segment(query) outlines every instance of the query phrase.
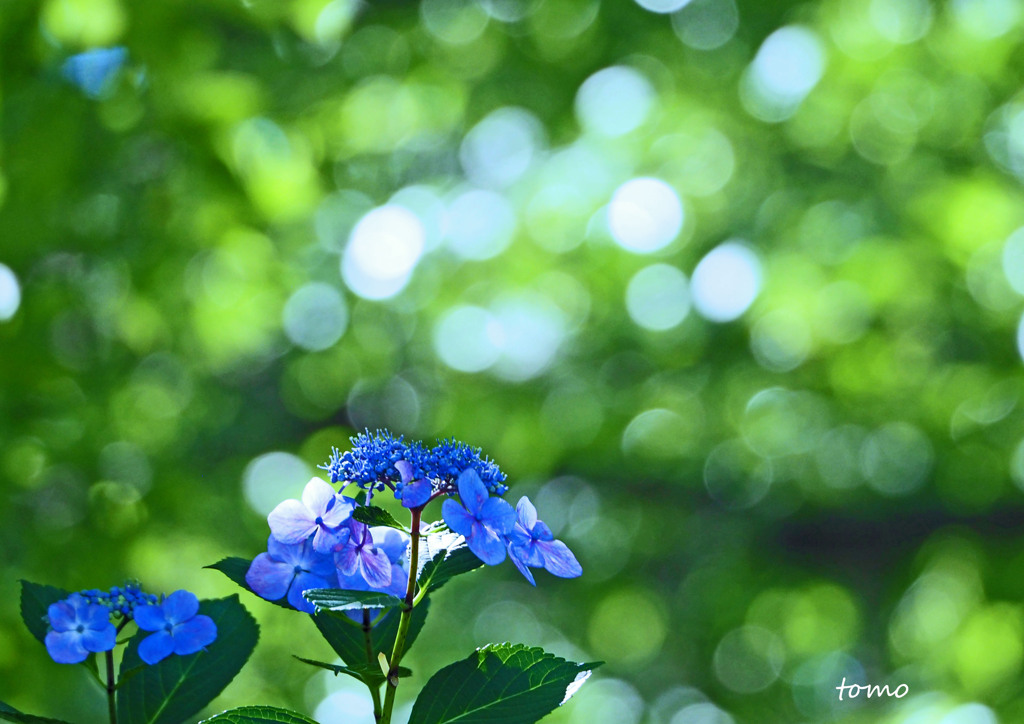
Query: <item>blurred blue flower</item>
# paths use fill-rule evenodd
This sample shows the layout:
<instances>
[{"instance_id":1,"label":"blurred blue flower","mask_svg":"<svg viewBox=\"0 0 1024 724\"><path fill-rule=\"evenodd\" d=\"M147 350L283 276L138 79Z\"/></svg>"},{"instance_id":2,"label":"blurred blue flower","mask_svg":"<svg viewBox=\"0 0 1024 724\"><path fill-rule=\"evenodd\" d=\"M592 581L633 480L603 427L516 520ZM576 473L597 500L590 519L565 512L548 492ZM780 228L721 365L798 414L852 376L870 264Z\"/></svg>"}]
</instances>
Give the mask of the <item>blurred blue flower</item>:
<instances>
[{"instance_id":1,"label":"blurred blue flower","mask_svg":"<svg viewBox=\"0 0 1024 724\"><path fill-rule=\"evenodd\" d=\"M139 657L148 664L155 665L171 654L186 655L198 652L217 638L216 624L209 616L198 614L199 604L196 595L184 590L179 590L167 596L161 604L142 606L135 610L135 622L141 630L155 632L141 641L138 648Z\"/></svg>"},{"instance_id":2,"label":"blurred blue flower","mask_svg":"<svg viewBox=\"0 0 1024 724\"><path fill-rule=\"evenodd\" d=\"M257 556L252 562L246 574L246 584L258 595L267 600L276 601L287 596L288 603L297 610L309 613L315 612L315 606L303 597L303 591L318 588L334 588L335 566L331 555L316 553L309 538L296 544L284 544L271 535L268 540L268 551Z\"/></svg>"},{"instance_id":3,"label":"blurred blue flower","mask_svg":"<svg viewBox=\"0 0 1024 724\"><path fill-rule=\"evenodd\" d=\"M313 534L313 547L317 552L326 553L347 539L350 531L341 525L349 518L354 507L354 500L336 494L335 490L325 481L314 477L308 482L303 491L301 501L293 499L282 501L267 517L273 536L283 544L297 544Z\"/></svg>"},{"instance_id":4,"label":"blurred blue flower","mask_svg":"<svg viewBox=\"0 0 1024 724\"><path fill-rule=\"evenodd\" d=\"M134 610L137 606L158 604L158 599L156 595L146 593L142 591L139 583L135 581L128 581L122 587L114 586L108 591L93 589L84 590L79 592L89 603L105 606L110 612L129 618L133 617Z\"/></svg>"},{"instance_id":5,"label":"blurred blue flower","mask_svg":"<svg viewBox=\"0 0 1024 724\"><path fill-rule=\"evenodd\" d=\"M372 590L379 590L386 588L391 582L392 563L385 551L375 545L373 535L368 526L353 519L349 521L351 533L346 543L335 547L335 559L339 575L339 583L342 584L342 577L361 576Z\"/></svg>"},{"instance_id":6,"label":"blurred blue flower","mask_svg":"<svg viewBox=\"0 0 1024 724\"><path fill-rule=\"evenodd\" d=\"M116 629L109 619L109 610L104 606L91 603L80 594L74 593L64 600L51 604L48 608L48 618L51 629L46 635L44 642L50 656L56 663L79 663L85 660L90 652L94 653L108 651L114 647L116 639Z\"/></svg>"},{"instance_id":7,"label":"blurred blue flower","mask_svg":"<svg viewBox=\"0 0 1024 724\"><path fill-rule=\"evenodd\" d=\"M543 567L555 576L566 578L582 576L582 568L571 551L563 542L556 540L548 526L538 519L536 509L528 497L523 496L516 507L516 519L514 527L508 537L509 556L518 569L532 585L536 585L534 578L528 567Z\"/></svg>"},{"instance_id":8,"label":"blurred blue flower","mask_svg":"<svg viewBox=\"0 0 1024 724\"><path fill-rule=\"evenodd\" d=\"M109 48L96 48L68 57L62 67L62 73L66 79L81 89L85 95L94 99L100 97L112 84L113 79L127 59L128 53L126 48L121 45Z\"/></svg>"},{"instance_id":9,"label":"blurred blue flower","mask_svg":"<svg viewBox=\"0 0 1024 724\"><path fill-rule=\"evenodd\" d=\"M476 471L472 468L464 470L459 476L457 483L462 505L451 499L445 500L442 509L443 519L451 530L465 537L469 549L486 564L495 565L503 561L506 555L505 537L512 531L515 521L515 512L509 504L500 498L490 498L487 489Z\"/></svg>"}]
</instances>

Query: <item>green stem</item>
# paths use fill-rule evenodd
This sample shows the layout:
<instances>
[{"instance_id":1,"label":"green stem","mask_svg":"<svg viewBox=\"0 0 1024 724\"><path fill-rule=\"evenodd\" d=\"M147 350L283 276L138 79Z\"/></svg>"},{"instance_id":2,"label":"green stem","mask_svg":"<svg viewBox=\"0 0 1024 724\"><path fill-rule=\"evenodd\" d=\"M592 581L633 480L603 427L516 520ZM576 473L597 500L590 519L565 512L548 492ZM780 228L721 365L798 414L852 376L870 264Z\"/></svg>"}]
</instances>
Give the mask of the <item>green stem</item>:
<instances>
[{"instance_id":1,"label":"green stem","mask_svg":"<svg viewBox=\"0 0 1024 724\"><path fill-rule=\"evenodd\" d=\"M377 665L373 655L372 634L372 626L369 609L362 609L363 622L362 627L364 634L367 661L370 667ZM375 722L380 722L382 714L379 686L375 686L367 681L367 685L373 701L373 705Z\"/></svg>"},{"instance_id":2,"label":"green stem","mask_svg":"<svg viewBox=\"0 0 1024 724\"><path fill-rule=\"evenodd\" d=\"M114 676L114 668L113 651L109 650L105 652L106 670L106 686L108 702L108 708L110 724L117 724L117 717L115 697L116 683Z\"/></svg>"},{"instance_id":3,"label":"green stem","mask_svg":"<svg viewBox=\"0 0 1024 724\"><path fill-rule=\"evenodd\" d=\"M412 612L416 601L416 577L418 566L420 518L422 509L413 509L411 526L410 563L409 578L398 630L393 650L389 662L389 667L381 724L390 724L397 688L399 683L398 672L400 662L404 653L405 641L410 627Z\"/></svg>"}]
</instances>

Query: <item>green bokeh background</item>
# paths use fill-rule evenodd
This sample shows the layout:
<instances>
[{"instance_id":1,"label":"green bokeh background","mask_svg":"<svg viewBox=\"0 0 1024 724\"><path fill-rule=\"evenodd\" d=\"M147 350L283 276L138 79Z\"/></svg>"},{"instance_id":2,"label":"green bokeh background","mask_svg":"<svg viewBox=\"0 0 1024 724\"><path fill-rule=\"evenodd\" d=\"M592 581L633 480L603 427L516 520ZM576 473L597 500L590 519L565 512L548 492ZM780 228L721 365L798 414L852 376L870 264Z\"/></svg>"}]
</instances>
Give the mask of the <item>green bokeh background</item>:
<instances>
[{"instance_id":1,"label":"green bokeh background","mask_svg":"<svg viewBox=\"0 0 1024 724\"><path fill-rule=\"evenodd\" d=\"M692 4L595 0L146 2L5 0L0 9L0 260L18 280L0 302L0 537L0 698L23 710L85 722L103 722L103 702L82 669L54 665L18 620L18 578L76 589L140 578L152 592L189 588L205 598L232 594L232 583L202 567L228 555L255 556L266 542L265 504L295 495L330 451L363 426L385 427L419 440L451 435L481 447L508 472L513 502L526 493L582 561L584 577L566 582L541 573L534 590L508 565L473 574L441 592L409 664L417 673L399 700L406 703L432 670L491 640L525 640L564 655L609 662L552 723L899 722L965 724L1024 721L1024 446L1019 322L1024 304L1023 102L1024 8L1018 0L826 0L798 4L693 0ZM263 633L254 659L206 713L251 702L292 707L329 723L365 720L346 710L361 694L289 657L331 658L311 624L247 595ZM694 305L680 324L656 331L627 306L627 286L642 268L667 263L692 280L698 261L728 238L755 253L761 281L754 303L735 321L713 322ZM388 201L412 207L426 243L404 288L385 299L363 299L339 271L355 222ZM683 225L665 246L640 254L615 242L606 211L617 187L636 176L664 180L682 201ZM116 44L128 48L128 61L97 99L88 97L60 72L71 54ZM500 156L507 134L479 133L478 155L498 165L480 170L465 138L490 113L514 106L529 133L525 156ZM486 184L505 210L460 231L451 210L464 190ZM904 699L837 701L835 685L906 682ZM613 65L628 82L589 111L580 85ZM486 323L473 338L448 315L467 306ZM506 234L501 253L472 251L474 239ZM310 294L328 308L288 316ZM686 299L655 296L654 312ZM789 98L777 94L802 78L805 87ZM791 60L770 59L781 42Z\"/></svg>"}]
</instances>

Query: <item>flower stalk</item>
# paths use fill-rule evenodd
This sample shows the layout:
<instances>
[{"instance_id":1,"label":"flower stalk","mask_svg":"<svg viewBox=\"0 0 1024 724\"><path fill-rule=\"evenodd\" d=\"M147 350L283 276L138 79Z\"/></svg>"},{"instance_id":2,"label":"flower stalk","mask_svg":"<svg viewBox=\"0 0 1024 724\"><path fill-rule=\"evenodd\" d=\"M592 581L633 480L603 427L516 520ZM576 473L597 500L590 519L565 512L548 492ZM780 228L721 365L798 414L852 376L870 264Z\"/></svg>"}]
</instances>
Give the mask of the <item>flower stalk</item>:
<instances>
[{"instance_id":1,"label":"flower stalk","mask_svg":"<svg viewBox=\"0 0 1024 724\"><path fill-rule=\"evenodd\" d=\"M405 641L410 627L416 592L416 578L418 567L418 560L421 516L422 508L414 508L411 512L410 568L407 588L394 647L390 658L382 716L380 720L382 724L390 724L396 694L399 681L398 673L401 660L404 653Z\"/></svg>"}]
</instances>

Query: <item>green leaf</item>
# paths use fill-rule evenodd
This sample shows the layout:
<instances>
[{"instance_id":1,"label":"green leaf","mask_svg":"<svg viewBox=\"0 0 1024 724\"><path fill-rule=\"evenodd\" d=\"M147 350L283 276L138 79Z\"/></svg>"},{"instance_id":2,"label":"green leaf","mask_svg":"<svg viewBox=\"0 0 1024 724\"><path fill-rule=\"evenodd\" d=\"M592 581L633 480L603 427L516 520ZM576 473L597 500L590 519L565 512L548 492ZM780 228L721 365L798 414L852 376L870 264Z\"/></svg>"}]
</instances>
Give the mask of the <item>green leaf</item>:
<instances>
[{"instance_id":1,"label":"green leaf","mask_svg":"<svg viewBox=\"0 0 1024 724\"><path fill-rule=\"evenodd\" d=\"M68 724L66 721L20 713L12 707L0 701L0 721L16 722L20 724Z\"/></svg>"},{"instance_id":2,"label":"green leaf","mask_svg":"<svg viewBox=\"0 0 1024 724\"><path fill-rule=\"evenodd\" d=\"M432 556L421 569L418 578L418 584L421 589L427 588L431 591L436 591L454 577L480 568L484 564L477 556L470 551L461 537L442 536L438 544L434 544L431 548ZM447 546L434 553L438 545Z\"/></svg>"},{"instance_id":3,"label":"green leaf","mask_svg":"<svg viewBox=\"0 0 1024 724\"><path fill-rule=\"evenodd\" d=\"M297 712L268 706L246 706L222 712L198 724L206 724L210 722L218 722L224 724L318 724L313 720Z\"/></svg>"},{"instance_id":4,"label":"green leaf","mask_svg":"<svg viewBox=\"0 0 1024 724\"><path fill-rule=\"evenodd\" d=\"M228 598L200 602L200 613L212 617L217 627L217 639L204 650L187 656L170 655L154 666L148 666L138 656L138 645L151 632L139 631L131 640L123 655L119 677L141 667L119 691L117 702L119 720L124 724L178 724L201 709L220 693L239 671L251 655L258 638L258 625L235 595Z\"/></svg>"},{"instance_id":5,"label":"green leaf","mask_svg":"<svg viewBox=\"0 0 1024 724\"><path fill-rule=\"evenodd\" d=\"M22 618L30 633L41 642L44 642L48 627L45 619L49 605L66 598L70 595L69 591L55 587L37 584L21 579L21 592L20 605Z\"/></svg>"},{"instance_id":6,"label":"green leaf","mask_svg":"<svg viewBox=\"0 0 1024 724\"><path fill-rule=\"evenodd\" d=\"M366 663L353 667L337 665L294 656L298 660L309 665L331 671L336 675L344 674L371 685L379 685L384 683L386 679L379 666ZM400 666L398 670L399 679L412 676L412 670Z\"/></svg>"},{"instance_id":7,"label":"green leaf","mask_svg":"<svg viewBox=\"0 0 1024 724\"><path fill-rule=\"evenodd\" d=\"M353 511L352 517L368 526L385 526L408 532L408 528L397 521L390 512L382 508L374 506L359 506Z\"/></svg>"},{"instance_id":8,"label":"green leaf","mask_svg":"<svg viewBox=\"0 0 1024 724\"><path fill-rule=\"evenodd\" d=\"M391 608L403 606L403 600L392 595L374 591L360 591L337 589L310 589L303 592L304 597L320 609L339 612L349 610L367 608Z\"/></svg>"},{"instance_id":9,"label":"green leaf","mask_svg":"<svg viewBox=\"0 0 1024 724\"><path fill-rule=\"evenodd\" d=\"M341 620L341 616L327 612L320 612L311 617L321 634L337 654L348 666L356 668L367 663L365 644L362 629L350 621ZM372 638L374 657L382 651L390 657L397 634L401 610L391 609L372 630ZM429 600L425 599L413 609L410 627L406 640L406 650L410 647L422 629L429 607Z\"/></svg>"},{"instance_id":10,"label":"green leaf","mask_svg":"<svg viewBox=\"0 0 1024 724\"><path fill-rule=\"evenodd\" d=\"M444 724L450 722L465 724L531 724L552 711L576 691L599 663L576 663L557 657L539 648L507 643L482 647L465 659L443 668L428 681L416 700L408 724Z\"/></svg>"}]
</instances>

